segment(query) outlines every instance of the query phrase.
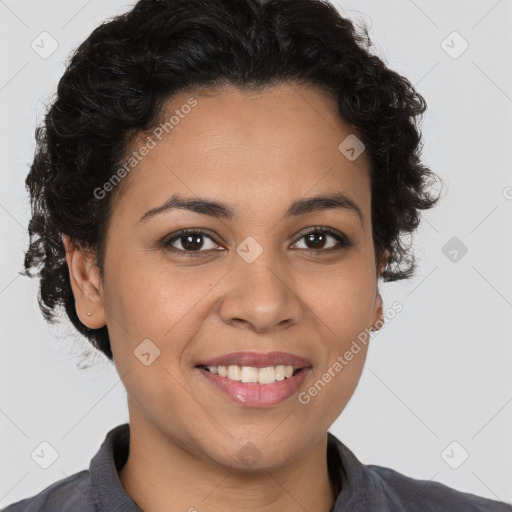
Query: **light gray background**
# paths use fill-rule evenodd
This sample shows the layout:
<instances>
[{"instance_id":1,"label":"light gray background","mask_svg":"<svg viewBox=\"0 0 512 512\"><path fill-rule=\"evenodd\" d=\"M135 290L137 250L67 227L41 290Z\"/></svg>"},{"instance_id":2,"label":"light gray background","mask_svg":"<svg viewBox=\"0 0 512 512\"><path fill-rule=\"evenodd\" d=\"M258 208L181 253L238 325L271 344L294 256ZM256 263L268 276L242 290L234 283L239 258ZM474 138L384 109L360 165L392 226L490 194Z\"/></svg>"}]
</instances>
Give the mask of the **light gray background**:
<instances>
[{"instance_id":1,"label":"light gray background","mask_svg":"<svg viewBox=\"0 0 512 512\"><path fill-rule=\"evenodd\" d=\"M367 21L377 53L394 69L408 77L426 99L429 107L422 126L424 137L424 161L443 178L447 190L439 207L425 215L414 242L419 265L416 277L408 282L381 284L386 309L397 299L404 309L376 335L372 342L366 367L352 401L331 429L364 463L388 466L415 478L439 481L463 491L512 503L512 349L511 336L512 304L512 176L510 163L512 92L511 49L512 1L356 0L335 2L342 13L354 20ZM99 355L93 367L77 370L78 355L86 345L67 324L50 328L44 321L36 303L38 281L18 276L27 242L29 206L23 183L33 155L35 123L42 120L44 102L50 99L64 68L64 59L102 20L127 10L132 3L120 0L86 1L0 0L1 67L0 88L2 157L0 199L1 258L0 273L0 331L2 336L0 422L0 507L34 494L61 478L87 467L109 429L128 420L125 391L113 366ZM31 452L44 440L57 449L58 459L47 469L42 469L31 459ZM44 30L50 33L60 47L45 60L30 47ZM444 40L455 30L470 44L468 50L454 59L441 47ZM454 263L442 251L452 236L468 247L468 252ZM459 443L448 453L455 462L466 449L470 456L457 470L450 467L441 455L452 441ZM463 40L453 35L445 43L452 54L462 49Z\"/></svg>"}]
</instances>

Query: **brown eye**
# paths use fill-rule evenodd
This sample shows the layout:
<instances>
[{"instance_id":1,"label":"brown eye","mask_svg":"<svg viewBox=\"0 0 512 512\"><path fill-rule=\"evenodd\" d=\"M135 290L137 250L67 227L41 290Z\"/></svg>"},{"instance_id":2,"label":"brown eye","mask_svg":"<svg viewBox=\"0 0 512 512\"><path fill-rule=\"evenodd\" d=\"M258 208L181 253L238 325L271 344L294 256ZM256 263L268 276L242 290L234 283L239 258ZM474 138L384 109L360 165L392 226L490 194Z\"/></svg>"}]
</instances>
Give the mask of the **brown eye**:
<instances>
[{"instance_id":1,"label":"brown eye","mask_svg":"<svg viewBox=\"0 0 512 512\"><path fill-rule=\"evenodd\" d=\"M316 232L305 235L304 240L305 238L305 243L309 248L316 249L321 249L325 247L326 241L329 236L324 233L320 232Z\"/></svg>"},{"instance_id":2,"label":"brown eye","mask_svg":"<svg viewBox=\"0 0 512 512\"><path fill-rule=\"evenodd\" d=\"M301 249L316 251L324 250L324 251L350 247L352 245L346 237L330 229L317 227L302 233L302 237L296 244L301 240L304 239L305 247L297 247ZM332 242L328 242L331 238Z\"/></svg>"},{"instance_id":3,"label":"brown eye","mask_svg":"<svg viewBox=\"0 0 512 512\"><path fill-rule=\"evenodd\" d=\"M203 247L204 243L203 236L205 235L199 234L195 235L184 235L180 236L178 240L179 240L182 246L186 250L192 250L194 251L199 250Z\"/></svg>"},{"instance_id":4,"label":"brown eye","mask_svg":"<svg viewBox=\"0 0 512 512\"><path fill-rule=\"evenodd\" d=\"M200 230L184 230L165 240L162 244L164 248L179 252L184 252L191 253L204 252L218 248L218 246L214 240L206 233ZM209 242L205 240L207 238Z\"/></svg>"}]
</instances>

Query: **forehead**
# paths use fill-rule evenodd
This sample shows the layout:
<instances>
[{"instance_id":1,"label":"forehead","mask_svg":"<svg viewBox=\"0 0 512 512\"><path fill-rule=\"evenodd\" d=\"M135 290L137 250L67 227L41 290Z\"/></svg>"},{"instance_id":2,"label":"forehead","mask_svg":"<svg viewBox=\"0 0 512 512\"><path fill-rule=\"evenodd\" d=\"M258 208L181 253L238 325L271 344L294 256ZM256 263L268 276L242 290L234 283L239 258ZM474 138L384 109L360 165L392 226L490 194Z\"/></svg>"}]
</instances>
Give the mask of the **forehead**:
<instances>
[{"instance_id":1,"label":"forehead","mask_svg":"<svg viewBox=\"0 0 512 512\"><path fill-rule=\"evenodd\" d=\"M257 214L263 203L267 205L309 195L339 191L351 196L363 210L369 208L370 198L369 170L365 152L351 162L339 149L339 144L357 132L344 122L338 112L336 97L315 87L286 83L259 91L241 91L235 88L199 89L178 94L166 103L159 131L148 134L157 143L140 161L124 183L122 196L128 195L131 209L139 211L153 207L167 199L173 193L214 198L239 204L244 212ZM137 151L147 140L147 134L132 144L131 151Z\"/></svg>"}]
</instances>

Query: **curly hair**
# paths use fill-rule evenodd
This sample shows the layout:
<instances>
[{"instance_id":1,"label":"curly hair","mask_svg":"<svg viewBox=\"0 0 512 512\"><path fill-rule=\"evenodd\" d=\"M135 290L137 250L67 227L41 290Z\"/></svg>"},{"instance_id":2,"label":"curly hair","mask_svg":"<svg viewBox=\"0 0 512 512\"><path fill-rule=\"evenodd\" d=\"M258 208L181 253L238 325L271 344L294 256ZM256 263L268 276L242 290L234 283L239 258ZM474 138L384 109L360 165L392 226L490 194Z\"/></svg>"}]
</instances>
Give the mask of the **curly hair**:
<instances>
[{"instance_id":1,"label":"curly hair","mask_svg":"<svg viewBox=\"0 0 512 512\"><path fill-rule=\"evenodd\" d=\"M159 123L165 104L173 95L197 87L235 86L252 91L283 82L314 85L335 95L341 118L355 129L365 146L370 165L372 234L377 262L386 249L390 253L381 278L386 281L410 278L417 267L409 245L401 237L412 233L420 223L420 211L434 206L439 198L434 196L431 185L438 177L420 162L421 140L418 122L427 105L407 79L388 68L382 60L370 51L372 46L366 26L360 31L325 0L140 0L129 12L110 19L95 29L73 53L59 82L56 97L45 114L44 122L36 128L36 151L26 182L31 199L32 215L28 228L30 240L25 256L25 276L40 277L39 304L46 321L54 323L58 306L63 306L73 325L95 347L113 361L107 327L89 329L77 317L62 237L66 234L74 245L92 253L102 276L105 239L114 197L119 193L119 188L100 201L93 192L108 180L126 157L134 135L148 132Z\"/></svg>"}]
</instances>

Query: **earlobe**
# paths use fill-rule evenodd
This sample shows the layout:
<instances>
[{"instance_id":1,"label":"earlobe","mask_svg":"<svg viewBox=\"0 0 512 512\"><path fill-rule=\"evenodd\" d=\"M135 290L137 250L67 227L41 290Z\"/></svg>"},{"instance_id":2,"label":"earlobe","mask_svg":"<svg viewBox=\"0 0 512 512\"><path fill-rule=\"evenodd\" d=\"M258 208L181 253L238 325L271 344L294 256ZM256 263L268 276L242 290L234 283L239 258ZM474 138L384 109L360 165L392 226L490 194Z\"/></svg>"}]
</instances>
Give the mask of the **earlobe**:
<instances>
[{"instance_id":1,"label":"earlobe","mask_svg":"<svg viewBox=\"0 0 512 512\"><path fill-rule=\"evenodd\" d=\"M371 331L377 331L381 329L384 323L383 310L383 303L382 298L380 293L377 293L375 307L375 313L374 320L371 327Z\"/></svg>"},{"instance_id":2,"label":"earlobe","mask_svg":"<svg viewBox=\"0 0 512 512\"><path fill-rule=\"evenodd\" d=\"M99 270L96 264L95 257L93 253L85 251L77 247L72 243L66 234L62 237L66 252L66 259L70 276L70 280L75 302L76 313L82 323L92 329L98 329L106 325L105 313L103 303L103 290Z\"/></svg>"}]
</instances>

